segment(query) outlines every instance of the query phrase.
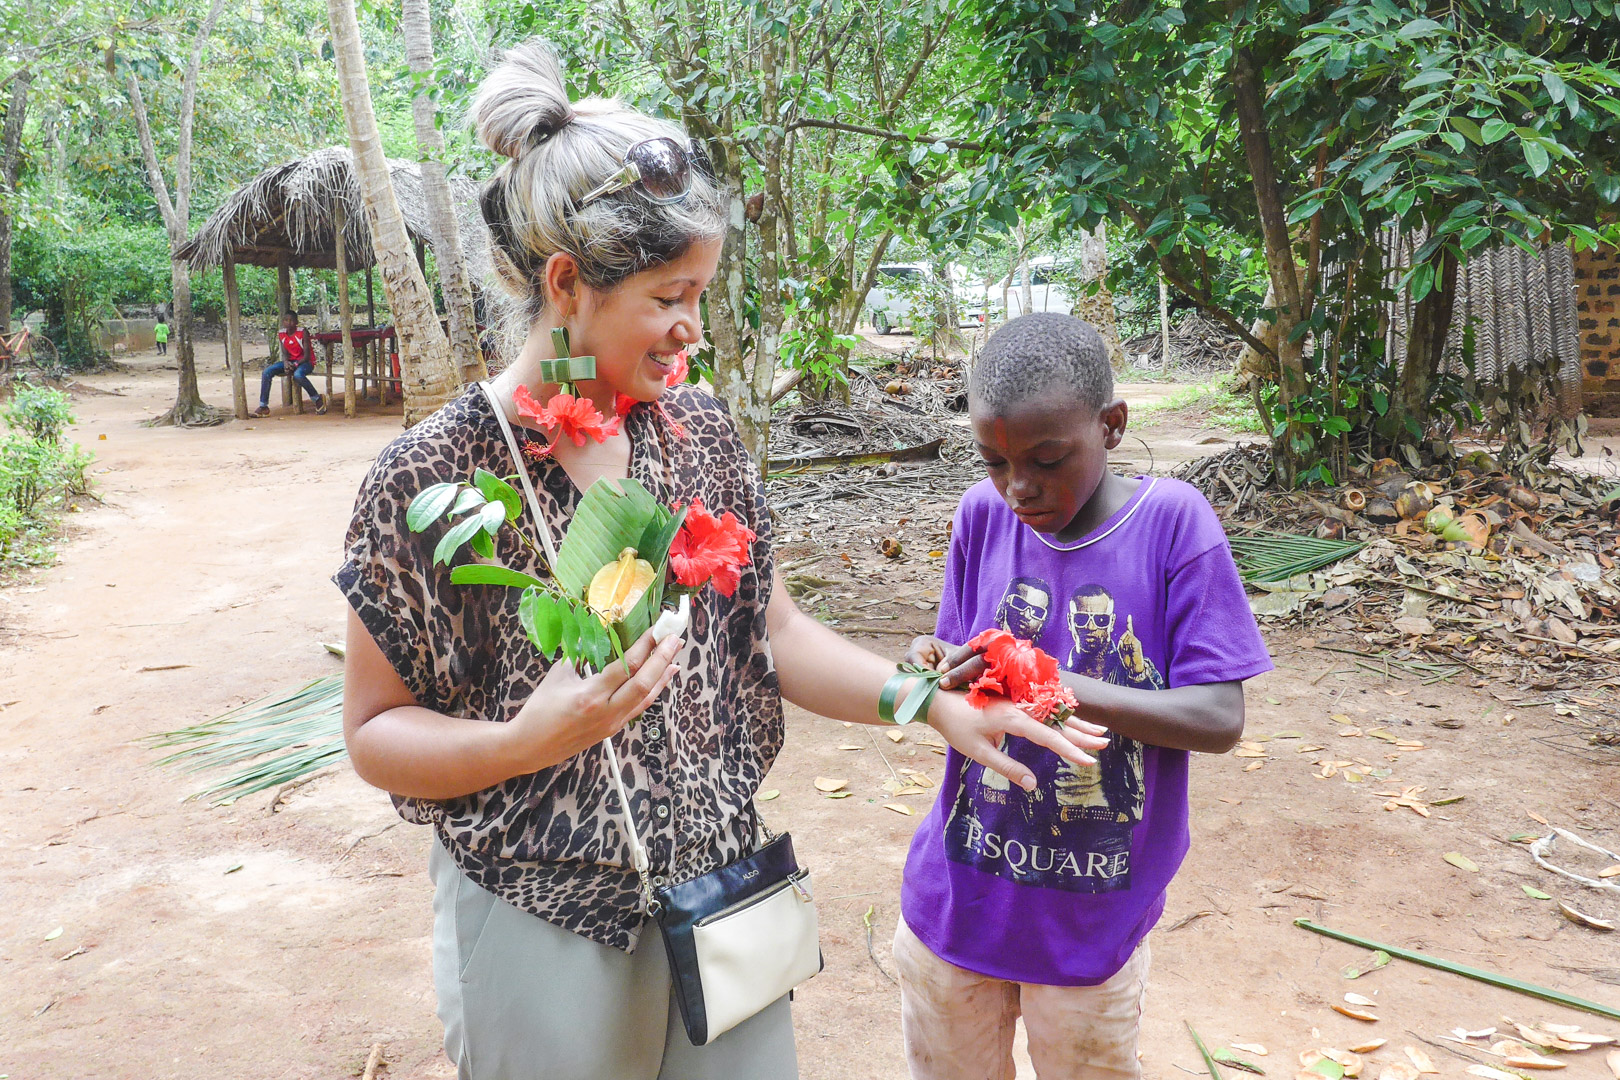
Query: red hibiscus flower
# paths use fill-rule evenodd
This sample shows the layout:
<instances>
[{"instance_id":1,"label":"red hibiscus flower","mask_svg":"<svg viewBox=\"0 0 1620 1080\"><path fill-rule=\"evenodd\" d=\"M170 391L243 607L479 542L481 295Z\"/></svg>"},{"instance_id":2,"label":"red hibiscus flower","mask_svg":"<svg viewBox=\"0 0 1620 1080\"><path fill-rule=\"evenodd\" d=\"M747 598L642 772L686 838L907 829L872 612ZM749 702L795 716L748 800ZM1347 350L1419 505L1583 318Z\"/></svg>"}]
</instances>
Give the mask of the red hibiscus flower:
<instances>
[{"instance_id":1,"label":"red hibiscus flower","mask_svg":"<svg viewBox=\"0 0 1620 1080\"><path fill-rule=\"evenodd\" d=\"M740 582L740 569L750 558L748 546L755 538L755 534L747 528L729 511L717 518L706 509L700 499L694 499L670 548L670 566L678 583L694 590L710 580L722 595L731 597Z\"/></svg>"},{"instance_id":2,"label":"red hibiscus flower","mask_svg":"<svg viewBox=\"0 0 1620 1080\"><path fill-rule=\"evenodd\" d=\"M1046 722L1063 719L1078 705L1071 691L1061 684L1057 660L1029 642L1018 638L1005 630L989 629L974 637L968 645L982 652L987 666L987 671L969 686L968 702L982 709L995 697L1009 698L1036 719Z\"/></svg>"},{"instance_id":3,"label":"red hibiscus flower","mask_svg":"<svg viewBox=\"0 0 1620 1080\"><path fill-rule=\"evenodd\" d=\"M584 446L587 438L601 443L619 431L619 417L604 418L592 401L564 393L554 394L543 406L536 400L526 386L519 386L514 395L514 402L521 418L547 430L556 429L552 446L566 436L577 446Z\"/></svg>"},{"instance_id":4,"label":"red hibiscus flower","mask_svg":"<svg viewBox=\"0 0 1620 1080\"><path fill-rule=\"evenodd\" d=\"M638 399L623 393L615 393L614 410L616 415L620 417L626 416L632 408L641 403Z\"/></svg>"},{"instance_id":5,"label":"red hibiscus flower","mask_svg":"<svg viewBox=\"0 0 1620 1080\"><path fill-rule=\"evenodd\" d=\"M690 349L684 349L675 355L675 367L666 377L666 387L673 387L685 381L689 371L688 357Z\"/></svg>"}]
</instances>

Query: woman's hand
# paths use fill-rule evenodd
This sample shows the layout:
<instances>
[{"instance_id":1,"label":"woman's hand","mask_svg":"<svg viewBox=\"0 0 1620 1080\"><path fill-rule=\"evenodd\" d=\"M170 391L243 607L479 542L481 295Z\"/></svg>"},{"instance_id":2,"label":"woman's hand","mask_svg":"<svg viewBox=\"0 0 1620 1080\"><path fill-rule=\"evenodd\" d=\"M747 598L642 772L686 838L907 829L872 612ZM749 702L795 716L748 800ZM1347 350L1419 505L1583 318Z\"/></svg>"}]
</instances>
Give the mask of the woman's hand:
<instances>
[{"instance_id":1,"label":"woman's hand","mask_svg":"<svg viewBox=\"0 0 1620 1080\"><path fill-rule=\"evenodd\" d=\"M1015 735L1047 748L1074 764L1084 766L1095 764L1095 759L1083 752L1100 750L1110 744L1107 729L1075 717L1068 718L1062 729L1056 729L1034 719L1010 702L995 699L982 709L969 705L962 694L942 692L935 695L929 710L928 723L962 754L995 771L1028 791L1036 787L1036 778L1030 769L1007 754L1002 747L1005 736Z\"/></svg>"},{"instance_id":2,"label":"woman's hand","mask_svg":"<svg viewBox=\"0 0 1620 1080\"><path fill-rule=\"evenodd\" d=\"M966 645L954 645L930 634L914 638L905 657L906 662L947 673L940 683L941 689L950 690L972 683L986 671L986 665L981 651Z\"/></svg>"},{"instance_id":3,"label":"woman's hand","mask_svg":"<svg viewBox=\"0 0 1620 1080\"><path fill-rule=\"evenodd\" d=\"M565 760L614 734L650 707L680 668L671 662L684 644L684 638L674 635L655 647L650 629L628 649L623 660L610 663L604 671L582 678L570 664L560 661L552 665L542 682L506 728L513 754L529 773Z\"/></svg>"}]
</instances>

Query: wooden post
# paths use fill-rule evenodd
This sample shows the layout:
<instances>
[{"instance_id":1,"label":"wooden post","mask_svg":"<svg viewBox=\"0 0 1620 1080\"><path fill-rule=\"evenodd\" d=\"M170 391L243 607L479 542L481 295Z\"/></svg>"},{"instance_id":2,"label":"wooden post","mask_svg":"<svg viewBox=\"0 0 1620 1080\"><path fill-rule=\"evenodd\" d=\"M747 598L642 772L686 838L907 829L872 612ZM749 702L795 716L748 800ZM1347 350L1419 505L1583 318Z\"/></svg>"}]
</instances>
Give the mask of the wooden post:
<instances>
[{"instance_id":1,"label":"wooden post","mask_svg":"<svg viewBox=\"0 0 1620 1080\"><path fill-rule=\"evenodd\" d=\"M360 392L357 382L357 376L352 336L352 311L350 303L346 245L344 237L346 220L344 202L340 198L334 202L334 218L336 237L335 253L340 329L342 337L342 354L344 359L345 387L344 415L351 418L356 416Z\"/></svg>"},{"instance_id":2,"label":"wooden post","mask_svg":"<svg viewBox=\"0 0 1620 1080\"><path fill-rule=\"evenodd\" d=\"M365 270L367 305L367 323L368 329L374 329L376 325L376 320L374 299L372 267L368 264Z\"/></svg>"},{"instance_id":3,"label":"wooden post","mask_svg":"<svg viewBox=\"0 0 1620 1080\"><path fill-rule=\"evenodd\" d=\"M277 264L277 317L275 331L278 336L284 326L290 310L291 298L291 274L289 265L283 261ZM281 361L284 365L284 372L290 375L285 366L288 359L286 351L281 347L279 337L273 337L271 355L273 359ZM292 381L289 376L283 383L283 405L293 404Z\"/></svg>"},{"instance_id":4,"label":"wooden post","mask_svg":"<svg viewBox=\"0 0 1620 1080\"><path fill-rule=\"evenodd\" d=\"M249 415L246 393L243 361L241 316L238 286L233 255L228 249L223 260L223 280L227 312L227 362L232 376L234 411L237 419L247 419Z\"/></svg>"}]
</instances>

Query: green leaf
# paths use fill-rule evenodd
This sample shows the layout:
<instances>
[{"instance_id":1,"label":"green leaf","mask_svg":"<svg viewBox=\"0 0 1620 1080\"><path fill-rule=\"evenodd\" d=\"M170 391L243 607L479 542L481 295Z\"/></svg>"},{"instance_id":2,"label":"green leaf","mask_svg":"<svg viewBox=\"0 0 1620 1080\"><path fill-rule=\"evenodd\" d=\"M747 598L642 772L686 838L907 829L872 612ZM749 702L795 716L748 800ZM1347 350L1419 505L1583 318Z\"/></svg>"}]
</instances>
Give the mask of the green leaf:
<instances>
[{"instance_id":1,"label":"green leaf","mask_svg":"<svg viewBox=\"0 0 1620 1080\"><path fill-rule=\"evenodd\" d=\"M458 549L482 529L482 517L475 515L465 518L451 527L443 536L434 551L433 564L448 563Z\"/></svg>"},{"instance_id":2,"label":"green leaf","mask_svg":"<svg viewBox=\"0 0 1620 1080\"><path fill-rule=\"evenodd\" d=\"M1345 1073L1344 1067L1328 1058L1321 1058L1309 1067L1308 1071L1318 1074L1330 1080L1343 1080Z\"/></svg>"},{"instance_id":3,"label":"green leaf","mask_svg":"<svg viewBox=\"0 0 1620 1080\"><path fill-rule=\"evenodd\" d=\"M1384 143L1381 149L1385 151L1394 151L1412 145L1429 137L1432 133L1424 130L1416 129L1409 129L1393 136Z\"/></svg>"},{"instance_id":4,"label":"green leaf","mask_svg":"<svg viewBox=\"0 0 1620 1080\"><path fill-rule=\"evenodd\" d=\"M470 547L479 557L487 559L493 558L495 553L494 541L490 532L481 529L474 533L470 541Z\"/></svg>"},{"instance_id":5,"label":"green leaf","mask_svg":"<svg viewBox=\"0 0 1620 1080\"><path fill-rule=\"evenodd\" d=\"M1398 36L1405 40L1414 40L1438 33L1442 33L1446 30L1439 22L1426 18L1418 18L1407 23L1398 31Z\"/></svg>"},{"instance_id":6,"label":"green leaf","mask_svg":"<svg viewBox=\"0 0 1620 1080\"><path fill-rule=\"evenodd\" d=\"M1521 137L1521 147L1526 161L1534 176L1540 178L1547 170L1550 163L1548 152L1539 142L1526 138Z\"/></svg>"},{"instance_id":7,"label":"green leaf","mask_svg":"<svg viewBox=\"0 0 1620 1080\"><path fill-rule=\"evenodd\" d=\"M1437 67L1424 69L1417 75L1402 84L1401 89L1407 91L1450 81L1453 77L1452 72L1446 69Z\"/></svg>"},{"instance_id":8,"label":"green leaf","mask_svg":"<svg viewBox=\"0 0 1620 1080\"><path fill-rule=\"evenodd\" d=\"M615 560L625 547L636 548L662 509L650 493L636 480L613 481L604 479L595 482L578 504L559 552L555 569L558 582L570 596L582 597L597 570ZM620 624L627 645L639 637L652 623L663 597L662 575L658 575L644 598Z\"/></svg>"},{"instance_id":9,"label":"green leaf","mask_svg":"<svg viewBox=\"0 0 1620 1080\"><path fill-rule=\"evenodd\" d=\"M490 501L485 504L476 516L480 521L484 532L492 537L505 523L507 519L507 508L503 501Z\"/></svg>"},{"instance_id":10,"label":"green leaf","mask_svg":"<svg viewBox=\"0 0 1620 1080\"><path fill-rule=\"evenodd\" d=\"M1541 80L1551 99L1556 104L1562 104L1568 94L1568 87L1558 75L1550 71L1542 73Z\"/></svg>"},{"instance_id":11,"label":"green leaf","mask_svg":"<svg viewBox=\"0 0 1620 1080\"><path fill-rule=\"evenodd\" d=\"M421 532L430 524L443 516L455 499L460 485L456 483L442 483L429 486L421 491L411 502L407 511L407 526L413 532Z\"/></svg>"},{"instance_id":12,"label":"green leaf","mask_svg":"<svg viewBox=\"0 0 1620 1080\"><path fill-rule=\"evenodd\" d=\"M1481 129L1481 134L1485 144L1493 144L1514 131L1514 125L1504 120L1493 118L1485 122Z\"/></svg>"},{"instance_id":13,"label":"green leaf","mask_svg":"<svg viewBox=\"0 0 1620 1080\"><path fill-rule=\"evenodd\" d=\"M517 491L503 479L480 467L474 473L474 483L487 500L500 502L506 509L506 521L516 521L522 514L522 501Z\"/></svg>"},{"instance_id":14,"label":"green leaf","mask_svg":"<svg viewBox=\"0 0 1620 1080\"><path fill-rule=\"evenodd\" d=\"M520 625L541 655L550 660L561 645L563 626L562 605L556 597L534 586L524 593L519 604ZM490 567L481 567L477 569L505 569Z\"/></svg>"},{"instance_id":15,"label":"green leaf","mask_svg":"<svg viewBox=\"0 0 1620 1080\"><path fill-rule=\"evenodd\" d=\"M1439 137L1454 151L1459 154L1464 152L1466 145L1463 136L1455 132L1449 131L1439 133Z\"/></svg>"},{"instance_id":16,"label":"green leaf","mask_svg":"<svg viewBox=\"0 0 1620 1080\"><path fill-rule=\"evenodd\" d=\"M1523 891L1529 898L1537 900L1551 900L1552 896L1544 892L1529 885L1521 885Z\"/></svg>"},{"instance_id":17,"label":"green leaf","mask_svg":"<svg viewBox=\"0 0 1620 1080\"><path fill-rule=\"evenodd\" d=\"M1433 285L1434 267L1432 263L1423 263L1412 270L1408 278L1411 298L1414 303L1420 302L1431 290Z\"/></svg>"},{"instance_id":18,"label":"green leaf","mask_svg":"<svg viewBox=\"0 0 1620 1080\"><path fill-rule=\"evenodd\" d=\"M507 586L523 588L535 587L543 589L544 583L535 577L503 566L480 564L468 564L452 568L451 581L455 584L482 584Z\"/></svg>"},{"instance_id":19,"label":"green leaf","mask_svg":"<svg viewBox=\"0 0 1620 1080\"><path fill-rule=\"evenodd\" d=\"M466 513L481 507L487 502L481 491L474 488L469 487L463 489L460 495L456 500L450 511L451 515Z\"/></svg>"},{"instance_id":20,"label":"green leaf","mask_svg":"<svg viewBox=\"0 0 1620 1080\"><path fill-rule=\"evenodd\" d=\"M1457 116L1453 116L1448 120L1452 127L1476 145L1484 145L1484 140L1480 126L1471 119Z\"/></svg>"}]
</instances>

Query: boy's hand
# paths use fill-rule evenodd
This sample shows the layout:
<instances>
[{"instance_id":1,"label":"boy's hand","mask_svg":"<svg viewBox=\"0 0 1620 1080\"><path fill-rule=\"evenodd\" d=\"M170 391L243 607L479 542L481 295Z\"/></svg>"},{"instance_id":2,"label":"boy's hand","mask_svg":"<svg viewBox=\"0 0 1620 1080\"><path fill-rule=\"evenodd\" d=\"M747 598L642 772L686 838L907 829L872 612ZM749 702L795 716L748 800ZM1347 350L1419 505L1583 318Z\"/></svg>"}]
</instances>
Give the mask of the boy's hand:
<instances>
[{"instance_id":1,"label":"boy's hand","mask_svg":"<svg viewBox=\"0 0 1620 1080\"><path fill-rule=\"evenodd\" d=\"M951 690L970 684L985 673L987 666L981 651L967 645L947 646L945 654L934 666L935 670L947 672L941 683L941 689Z\"/></svg>"},{"instance_id":2,"label":"boy's hand","mask_svg":"<svg viewBox=\"0 0 1620 1080\"><path fill-rule=\"evenodd\" d=\"M985 672L986 665L980 652L965 645L958 646L931 635L924 635L914 639L905 657L906 662L947 673L940 685L942 689L954 689L972 682Z\"/></svg>"},{"instance_id":3,"label":"boy's hand","mask_svg":"<svg viewBox=\"0 0 1620 1080\"><path fill-rule=\"evenodd\" d=\"M1060 731L1038 721L1008 701L996 701L981 709L970 706L962 694L938 693L931 704L927 720L952 746L969 758L999 773L1026 790L1033 790L1037 782L1033 772L1002 749L1005 735L1016 735L1049 749L1076 765L1085 766L1095 764L1095 759L1083 751L1103 749L1110 743L1106 733L1095 725L1071 718Z\"/></svg>"},{"instance_id":4,"label":"boy's hand","mask_svg":"<svg viewBox=\"0 0 1620 1080\"><path fill-rule=\"evenodd\" d=\"M928 634L914 638L904 658L904 662L939 671L938 665L956 647L941 639Z\"/></svg>"}]
</instances>

